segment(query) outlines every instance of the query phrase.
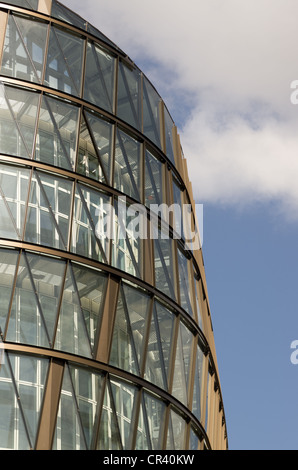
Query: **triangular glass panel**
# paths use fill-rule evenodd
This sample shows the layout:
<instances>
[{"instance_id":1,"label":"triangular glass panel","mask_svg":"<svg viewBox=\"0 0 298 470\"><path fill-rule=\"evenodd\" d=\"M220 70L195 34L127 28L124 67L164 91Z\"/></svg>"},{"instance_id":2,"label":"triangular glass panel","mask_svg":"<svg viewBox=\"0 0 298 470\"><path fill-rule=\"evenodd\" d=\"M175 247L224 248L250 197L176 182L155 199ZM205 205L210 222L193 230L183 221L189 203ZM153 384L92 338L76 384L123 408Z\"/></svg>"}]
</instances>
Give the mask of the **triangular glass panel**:
<instances>
[{"instance_id":1,"label":"triangular glass panel","mask_svg":"<svg viewBox=\"0 0 298 470\"><path fill-rule=\"evenodd\" d=\"M71 265L69 265L67 270L62 300L55 344L55 348L64 351L74 354L86 357L91 357L91 348L84 317Z\"/></svg>"},{"instance_id":2,"label":"triangular glass panel","mask_svg":"<svg viewBox=\"0 0 298 470\"><path fill-rule=\"evenodd\" d=\"M59 249L66 250L68 246L68 237L70 216L72 187L72 182L65 179L49 176L44 173L35 172L32 179L26 228L25 237L26 241L52 247Z\"/></svg>"},{"instance_id":3,"label":"triangular glass panel","mask_svg":"<svg viewBox=\"0 0 298 470\"><path fill-rule=\"evenodd\" d=\"M0 369L0 450L28 450L32 449L32 443L30 443L28 434L26 430L22 414L19 407L20 403L14 385L14 380L11 374L10 358L7 353L5 353Z\"/></svg>"},{"instance_id":4,"label":"triangular glass panel","mask_svg":"<svg viewBox=\"0 0 298 470\"><path fill-rule=\"evenodd\" d=\"M76 188L74 215L72 235L72 251L81 256L93 259L102 262L107 263L109 258L109 246L110 238L109 236L110 230L107 226L111 220L108 213L111 207L110 201L110 197L103 193L91 189L77 183Z\"/></svg>"},{"instance_id":5,"label":"triangular glass panel","mask_svg":"<svg viewBox=\"0 0 298 470\"><path fill-rule=\"evenodd\" d=\"M63 101L52 98L47 96L43 96L40 113L36 145L35 160L72 171L75 170L77 134L77 128L79 117L79 108Z\"/></svg>"},{"instance_id":6,"label":"triangular glass panel","mask_svg":"<svg viewBox=\"0 0 298 470\"><path fill-rule=\"evenodd\" d=\"M133 338L132 329L130 323L123 287L121 287L118 302L116 314L110 360L110 364L116 367L127 371L137 375L139 374L139 366L137 361L135 344Z\"/></svg>"},{"instance_id":7,"label":"triangular glass panel","mask_svg":"<svg viewBox=\"0 0 298 470\"><path fill-rule=\"evenodd\" d=\"M189 376L191 360L192 353L193 335L191 331L181 322L180 323L177 344L176 353L175 366L172 390L172 394L184 404L187 405L188 397L188 388Z\"/></svg>"},{"instance_id":8,"label":"triangular glass panel","mask_svg":"<svg viewBox=\"0 0 298 470\"><path fill-rule=\"evenodd\" d=\"M137 392L137 388L125 382L117 382L111 379L111 385L117 418L121 436L122 440L123 450L131 450L132 438L132 434L135 424L133 420L135 401L135 397Z\"/></svg>"},{"instance_id":9,"label":"triangular glass panel","mask_svg":"<svg viewBox=\"0 0 298 470\"><path fill-rule=\"evenodd\" d=\"M107 277L105 274L80 265L72 264L76 284L81 306L91 343L93 348L101 325L103 304L104 302L107 283Z\"/></svg>"},{"instance_id":10,"label":"triangular glass panel","mask_svg":"<svg viewBox=\"0 0 298 470\"><path fill-rule=\"evenodd\" d=\"M115 188L138 201L140 200L140 177L141 173L140 169L141 159L141 144L136 140L125 133L118 129L117 134L115 154L115 167L114 184Z\"/></svg>"},{"instance_id":11,"label":"triangular glass panel","mask_svg":"<svg viewBox=\"0 0 298 470\"><path fill-rule=\"evenodd\" d=\"M176 300L175 288L174 281L175 280L174 271L173 241L168 234L164 239L163 237L163 232L159 231L159 237L154 240L154 251L155 273L155 283L156 287L169 297L174 300Z\"/></svg>"},{"instance_id":12,"label":"triangular glass panel","mask_svg":"<svg viewBox=\"0 0 298 470\"><path fill-rule=\"evenodd\" d=\"M4 154L14 155L29 159L32 158L38 107L39 99L39 94L29 91L4 85L0 83L0 105L1 115L0 119L1 127L0 152Z\"/></svg>"},{"instance_id":13,"label":"triangular glass panel","mask_svg":"<svg viewBox=\"0 0 298 470\"><path fill-rule=\"evenodd\" d=\"M141 102L141 72L137 69L130 69L120 61L119 64L118 91L117 116L139 130L141 130L142 125L141 120L142 109Z\"/></svg>"},{"instance_id":14,"label":"triangular glass panel","mask_svg":"<svg viewBox=\"0 0 298 470\"><path fill-rule=\"evenodd\" d=\"M161 100L160 96L158 95L156 91L146 78L144 76L143 83L143 112L144 130L144 134L156 144L159 148L161 147L160 136L160 121L159 108Z\"/></svg>"},{"instance_id":15,"label":"triangular glass panel","mask_svg":"<svg viewBox=\"0 0 298 470\"><path fill-rule=\"evenodd\" d=\"M10 318L6 340L13 342L28 344L45 347L49 347L49 337L46 328L39 300L34 283L32 275L29 269L29 265L25 254L22 254L20 260L17 276L15 290L11 310Z\"/></svg>"},{"instance_id":16,"label":"triangular glass panel","mask_svg":"<svg viewBox=\"0 0 298 470\"><path fill-rule=\"evenodd\" d=\"M81 126L79 144L78 163L77 170L78 173L93 179L102 183L106 183L106 179L96 150L93 143L89 130L84 117L82 115Z\"/></svg>"},{"instance_id":17,"label":"triangular glass panel","mask_svg":"<svg viewBox=\"0 0 298 470\"><path fill-rule=\"evenodd\" d=\"M84 96L85 100L95 104L99 107L111 112L113 111L114 78L115 70L115 58L98 45L88 40L86 62L86 70Z\"/></svg>"},{"instance_id":18,"label":"triangular glass panel","mask_svg":"<svg viewBox=\"0 0 298 470\"><path fill-rule=\"evenodd\" d=\"M48 359L41 359L29 356L15 356L11 355L11 365L15 381L18 391L19 399L21 404L27 430L32 444L34 444L37 436L38 427L40 415L41 406L43 402L43 397L49 363Z\"/></svg>"},{"instance_id":19,"label":"triangular glass panel","mask_svg":"<svg viewBox=\"0 0 298 470\"><path fill-rule=\"evenodd\" d=\"M10 0L10 4L11 4L33 10L37 10L38 4L38 0Z\"/></svg>"},{"instance_id":20,"label":"triangular glass panel","mask_svg":"<svg viewBox=\"0 0 298 470\"><path fill-rule=\"evenodd\" d=\"M109 382L106 387L103 406L102 410L100 426L99 431L99 436L97 444L97 450L122 450L122 445L121 440L113 397L111 392Z\"/></svg>"},{"instance_id":21,"label":"triangular glass panel","mask_svg":"<svg viewBox=\"0 0 298 470\"><path fill-rule=\"evenodd\" d=\"M52 26L51 29L47 64L45 78L45 84L50 87L75 96L80 96L82 75L82 66L84 46L84 40L80 37L70 33L69 31L66 32L56 27Z\"/></svg>"},{"instance_id":22,"label":"triangular glass panel","mask_svg":"<svg viewBox=\"0 0 298 470\"><path fill-rule=\"evenodd\" d=\"M165 118L165 127L166 147L166 154L169 159L175 167L174 146L173 137L173 133L174 123L166 107L164 112Z\"/></svg>"},{"instance_id":23,"label":"triangular glass panel","mask_svg":"<svg viewBox=\"0 0 298 470\"><path fill-rule=\"evenodd\" d=\"M14 280L19 253L15 251L11 250L1 249L0 252L0 324L1 334L4 334L5 330L7 315L8 313ZM1 360L1 354L0 357Z\"/></svg>"},{"instance_id":24,"label":"triangular glass panel","mask_svg":"<svg viewBox=\"0 0 298 470\"><path fill-rule=\"evenodd\" d=\"M59 406L57 418L55 435L52 450L88 450L87 447L85 438L79 416L77 403L75 398L72 384L68 368L66 366L63 380Z\"/></svg>"},{"instance_id":25,"label":"triangular glass panel","mask_svg":"<svg viewBox=\"0 0 298 470\"><path fill-rule=\"evenodd\" d=\"M3 52L3 57L1 70L1 74L37 83L41 83L44 61L44 54L48 28L47 24L10 14L9 17L5 41L6 45Z\"/></svg>"},{"instance_id":26,"label":"triangular glass panel","mask_svg":"<svg viewBox=\"0 0 298 470\"><path fill-rule=\"evenodd\" d=\"M113 126L110 122L106 121L94 113L88 112L86 110L85 114L86 118L86 122L89 126L90 133L93 138L94 144L97 150L97 154L99 157L100 164L102 168L107 185L110 184L111 171L112 161L112 154L113 132Z\"/></svg>"},{"instance_id":27,"label":"triangular glass panel","mask_svg":"<svg viewBox=\"0 0 298 470\"><path fill-rule=\"evenodd\" d=\"M103 383L103 379L102 375L95 373L83 368L77 368L73 366L70 366L70 371L73 389L74 390L78 407L78 411L83 429L88 449L90 449L93 441L93 437L96 431L96 423L101 397Z\"/></svg>"}]
</instances>

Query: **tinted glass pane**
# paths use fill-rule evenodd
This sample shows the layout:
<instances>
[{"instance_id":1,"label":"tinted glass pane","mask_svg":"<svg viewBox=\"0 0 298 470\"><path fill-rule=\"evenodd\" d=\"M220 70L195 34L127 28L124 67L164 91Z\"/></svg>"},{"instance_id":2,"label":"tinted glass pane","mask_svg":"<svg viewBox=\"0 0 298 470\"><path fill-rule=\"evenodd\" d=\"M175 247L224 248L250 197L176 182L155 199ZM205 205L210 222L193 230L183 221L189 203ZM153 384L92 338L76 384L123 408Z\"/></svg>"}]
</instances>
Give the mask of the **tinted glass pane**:
<instances>
[{"instance_id":1,"label":"tinted glass pane","mask_svg":"<svg viewBox=\"0 0 298 470\"><path fill-rule=\"evenodd\" d=\"M9 250L1 249L0 252L0 324L1 332L4 333L9 306L12 293L12 290L18 257L18 252L13 251ZM1 361L1 354L0 359Z\"/></svg>"},{"instance_id":2,"label":"tinted glass pane","mask_svg":"<svg viewBox=\"0 0 298 470\"><path fill-rule=\"evenodd\" d=\"M115 69L115 59L107 52L99 46L89 41L87 49L86 70L84 94L84 98L99 107L111 111L113 110L114 77Z\"/></svg>"},{"instance_id":3,"label":"tinted glass pane","mask_svg":"<svg viewBox=\"0 0 298 470\"><path fill-rule=\"evenodd\" d=\"M46 24L31 20L26 18L10 15L6 32L1 71L1 74L37 83L41 82L44 62L44 54L48 27Z\"/></svg>"},{"instance_id":4,"label":"tinted glass pane","mask_svg":"<svg viewBox=\"0 0 298 470\"><path fill-rule=\"evenodd\" d=\"M79 97L81 93L82 66L84 46L84 40L78 36L75 36L65 31L59 29L53 26L51 30L45 78L45 84L50 87Z\"/></svg>"},{"instance_id":5,"label":"tinted glass pane","mask_svg":"<svg viewBox=\"0 0 298 470\"><path fill-rule=\"evenodd\" d=\"M165 113L164 111L165 117L165 127L166 147L166 153L170 161L175 165L174 151L173 134L174 123L167 109L165 107Z\"/></svg>"},{"instance_id":6,"label":"tinted glass pane","mask_svg":"<svg viewBox=\"0 0 298 470\"><path fill-rule=\"evenodd\" d=\"M165 403L158 399L145 392L144 394L144 398L148 419L148 423L149 429L152 448L154 450L161 450L163 445L163 427L165 416L166 407Z\"/></svg>"},{"instance_id":7,"label":"tinted glass pane","mask_svg":"<svg viewBox=\"0 0 298 470\"><path fill-rule=\"evenodd\" d=\"M201 411L202 403L202 390L203 376L204 356L203 352L199 345L197 346L196 357L195 379L194 383L193 406L192 412L196 416L198 420L202 419Z\"/></svg>"},{"instance_id":8,"label":"tinted glass pane","mask_svg":"<svg viewBox=\"0 0 298 470\"><path fill-rule=\"evenodd\" d=\"M174 276L173 241L171 238L167 237L163 240L161 232L159 232L159 237L154 242L154 250L155 272L155 284L157 288L173 299L177 298L176 297L174 282L175 278Z\"/></svg>"},{"instance_id":9,"label":"tinted glass pane","mask_svg":"<svg viewBox=\"0 0 298 470\"><path fill-rule=\"evenodd\" d=\"M65 6L55 0L53 0L52 3L52 7L51 16L66 22L72 25L80 28L84 30L86 29L86 21L78 15L69 9Z\"/></svg>"},{"instance_id":10,"label":"tinted glass pane","mask_svg":"<svg viewBox=\"0 0 298 470\"><path fill-rule=\"evenodd\" d=\"M10 0L9 3L14 5L18 6L32 10L37 10L38 4L38 0Z\"/></svg>"},{"instance_id":11,"label":"tinted glass pane","mask_svg":"<svg viewBox=\"0 0 298 470\"><path fill-rule=\"evenodd\" d=\"M178 266L179 276L180 298L180 303L183 308L187 311L189 315L193 317L192 296L191 298L192 292L192 286L190 282L191 270L190 272L191 266L190 261L182 251L178 248Z\"/></svg>"},{"instance_id":12,"label":"tinted glass pane","mask_svg":"<svg viewBox=\"0 0 298 470\"><path fill-rule=\"evenodd\" d=\"M192 358L192 351L193 335L191 331L181 322L180 323L177 344L176 348L175 369L173 381L172 394L176 397L183 403L187 406L188 388L191 358Z\"/></svg>"},{"instance_id":13,"label":"tinted glass pane","mask_svg":"<svg viewBox=\"0 0 298 470\"><path fill-rule=\"evenodd\" d=\"M185 442L186 422L183 418L171 409L169 424L168 432L167 445L167 450L181 450L185 449Z\"/></svg>"}]
</instances>

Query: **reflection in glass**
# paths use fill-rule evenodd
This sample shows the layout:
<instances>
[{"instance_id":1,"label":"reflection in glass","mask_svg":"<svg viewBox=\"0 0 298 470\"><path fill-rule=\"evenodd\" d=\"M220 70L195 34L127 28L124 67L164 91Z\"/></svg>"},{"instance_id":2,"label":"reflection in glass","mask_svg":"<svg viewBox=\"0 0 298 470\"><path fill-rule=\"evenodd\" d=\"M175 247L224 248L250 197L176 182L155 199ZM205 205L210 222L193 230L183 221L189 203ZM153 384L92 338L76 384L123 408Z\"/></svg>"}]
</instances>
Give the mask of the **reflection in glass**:
<instances>
[{"instance_id":1,"label":"reflection in glass","mask_svg":"<svg viewBox=\"0 0 298 470\"><path fill-rule=\"evenodd\" d=\"M161 205L164 201L163 193L164 191L164 184L163 180L164 172L164 165L147 150L145 157L145 202L146 206L152 210L154 210L154 205Z\"/></svg>"},{"instance_id":2,"label":"reflection in glass","mask_svg":"<svg viewBox=\"0 0 298 470\"><path fill-rule=\"evenodd\" d=\"M160 400L156 397L144 391L144 397L145 405L147 413L149 430L152 448L152 450L161 450L163 447L163 432L165 415L166 407L165 403Z\"/></svg>"},{"instance_id":3,"label":"reflection in glass","mask_svg":"<svg viewBox=\"0 0 298 470\"><path fill-rule=\"evenodd\" d=\"M193 333L180 321L177 343L176 350L175 366L172 390L172 394L185 405L187 406L188 402L188 390L190 370L192 355Z\"/></svg>"},{"instance_id":4,"label":"reflection in glass","mask_svg":"<svg viewBox=\"0 0 298 470\"><path fill-rule=\"evenodd\" d=\"M2 65L1 70L1 74L12 77L37 83L41 83L43 70L45 49L47 33L47 24L12 14L9 16L4 45Z\"/></svg>"},{"instance_id":5,"label":"reflection in glass","mask_svg":"<svg viewBox=\"0 0 298 470\"><path fill-rule=\"evenodd\" d=\"M168 432L167 441L167 450L185 450L185 443L186 421L180 415L171 408L170 415Z\"/></svg>"},{"instance_id":6,"label":"reflection in glass","mask_svg":"<svg viewBox=\"0 0 298 470\"><path fill-rule=\"evenodd\" d=\"M198 346L197 344L196 357L195 375L194 384L193 405L192 409L193 413L197 418L198 420L202 420L202 414L201 410L202 404L202 394L203 374L204 358L204 354L199 344Z\"/></svg>"},{"instance_id":7,"label":"reflection in glass","mask_svg":"<svg viewBox=\"0 0 298 470\"><path fill-rule=\"evenodd\" d=\"M164 232L163 228L159 230L155 230L156 236L154 243L154 251L155 273L155 286L161 291L170 297L175 300L176 298L176 291L174 281L175 281L174 270L174 260L173 253L174 245L173 241L168 234Z\"/></svg>"},{"instance_id":8,"label":"reflection in glass","mask_svg":"<svg viewBox=\"0 0 298 470\"><path fill-rule=\"evenodd\" d=\"M111 381L111 385L115 407L118 423L119 428L122 441L123 450L128 450L131 448L131 444L133 428L133 413L134 409L135 397L137 392L137 388L131 384L113 381Z\"/></svg>"},{"instance_id":9,"label":"reflection in glass","mask_svg":"<svg viewBox=\"0 0 298 470\"><path fill-rule=\"evenodd\" d=\"M178 251L178 268L179 276L180 298L180 303L182 307L186 310L189 315L193 317L193 312L191 296L192 291L192 287L190 283L190 271L189 273L190 266L190 262L185 253L178 247L177 253Z\"/></svg>"}]
</instances>

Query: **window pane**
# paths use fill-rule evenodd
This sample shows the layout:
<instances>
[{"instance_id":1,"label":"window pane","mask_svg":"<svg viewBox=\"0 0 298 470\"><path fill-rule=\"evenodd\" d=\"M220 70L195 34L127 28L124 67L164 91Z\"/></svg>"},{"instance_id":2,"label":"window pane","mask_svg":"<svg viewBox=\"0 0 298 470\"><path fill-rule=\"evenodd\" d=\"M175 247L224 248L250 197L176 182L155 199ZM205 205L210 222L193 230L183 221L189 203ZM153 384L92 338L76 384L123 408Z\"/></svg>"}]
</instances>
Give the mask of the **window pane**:
<instances>
[{"instance_id":1,"label":"window pane","mask_svg":"<svg viewBox=\"0 0 298 470\"><path fill-rule=\"evenodd\" d=\"M192 286L190 282L190 277L191 273L190 270L191 266L190 261L182 251L178 248L177 253L178 251L178 267L179 275L180 297L180 303L183 309L187 311L190 316L194 317L192 303Z\"/></svg>"},{"instance_id":2,"label":"window pane","mask_svg":"<svg viewBox=\"0 0 298 470\"><path fill-rule=\"evenodd\" d=\"M25 213L29 189L30 175L30 171L22 168L12 167L5 165L0 165L0 236L4 238L9 238L21 240L23 236Z\"/></svg>"},{"instance_id":3,"label":"window pane","mask_svg":"<svg viewBox=\"0 0 298 470\"><path fill-rule=\"evenodd\" d=\"M0 326L2 334L5 330L6 320L8 312L14 279L18 257L19 256L18 252L10 250L1 249L0 252Z\"/></svg>"},{"instance_id":4,"label":"window pane","mask_svg":"<svg viewBox=\"0 0 298 470\"><path fill-rule=\"evenodd\" d=\"M176 298L176 291L174 283L175 278L174 275L174 266L173 251L174 247L173 240L166 234L161 230L157 231L158 237L154 241L154 250L155 272L155 286L164 293L170 297L175 300Z\"/></svg>"},{"instance_id":5,"label":"window pane","mask_svg":"<svg viewBox=\"0 0 298 470\"><path fill-rule=\"evenodd\" d=\"M143 108L144 134L150 139L159 147L161 147L160 134L160 120L159 109L161 101L160 97L156 91L146 78L144 76L143 85Z\"/></svg>"},{"instance_id":6,"label":"window pane","mask_svg":"<svg viewBox=\"0 0 298 470\"><path fill-rule=\"evenodd\" d=\"M84 98L99 107L111 112L113 111L114 80L115 66L115 59L109 53L93 42L88 42L86 62L86 70L84 94Z\"/></svg>"},{"instance_id":7,"label":"window pane","mask_svg":"<svg viewBox=\"0 0 298 470\"><path fill-rule=\"evenodd\" d=\"M123 120L141 131L142 125L141 118L142 114L141 101L141 72L137 69L130 69L121 62L119 62L118 93L117 115Z\"/></svg>"},{"instance_id":8,"label":"window pane","mask_svg":"<svg viewBox=\"0 0 298 470\"><path fill-rule=\"evenodd\" d=\"M82 69L84 46L84 41L81 37L71 34L56 27L52 26L51 30L45 78L45 84L50 87L75 96L80 96L81 92Z\"/></svg>"},{"instance_id":9,"label":"window pane","mask_svg":"<svg viewBox=\"0 0 298 470\"><path fill-rule=\"evenodd\" d=\"M141 154L141 144L137 141L120 130L118 128L117 133L115 156L115 166L114 187L128 196L140 201Z\"/></svg>"},{"instance_id":10,"label":"window pane","mask_svg":"<svg viewBox=\"0 0 298 470\"><path fill-rule=\"evenodd\" d=\"M38 0L10 0L9 2L10 4L26 8L32 10L37 10L38 4Z\"/></svg>"},{"instance_id":11,"label":"window pane","mask_svg":"<svg viewBox=\"0 0 298 470\"><path fill-rule=\"evenodd\" d=\"M21 17L11 14L9 17L4 46L1 74L33 82L40 83L42 78L45 48L47 33L47 24Z\"/></svg>"},{"instance_id":12,"label":"window pane","mask_svg":"<svg viewBox=\"0 0 298 470\"><path fill-rule=\"evenodd\" d=\"M148 151L146 151L145 162L145 205L153 210L155 208L151 205L161 205L164 201L163 193L164 189L163 178L164 169L164 165Z\"/></svg>"},{"instance_id":13,"label":"window pane","mask_svg":"<svg viewBox=\"0 0 298 470\"><path fill-rule=\"evenodd\" d=\"M172 394L185 405L187 406L188 398L188 389L190 369L192 354L193 335L191 331L180 321L176 350L175 367L172 390Z\"/></svg>"},{"instance_id":14,"label":"window pane","mask_svg":"<svg viewBox=\"0 0 298 470\"><path fill-rule=\"evenodd\" d=\"M78 108L63 101L44 96L42 102L39 120L35 158L39 161L62 168L73 171L75 167L76 155L77 129L79 116L79 110Z\"/></svg>"},{"instance_id":15,"label":"window pane","mask_svg":"<svg viewBox=\"0 0 298 470\"><path fill-rule=\"evenodd\" d=\"M28 158L32 158L35 131L39 98L39 94L22 89L5 86L0 81L0 153Z\"/></svg>"},{"instance_id":16,"label":"window pane","mask_svg":"<svg viewBox=\"0 0 298 470\"><path fill-rule=\"evenodd\" d=\"M152 447L153 450L161 450L163 445L163 428L165 416L166 407L165 403L152 396L148 393L144 392L145 407L147 412L149 429Z\"/></svg>"}]
</instances>

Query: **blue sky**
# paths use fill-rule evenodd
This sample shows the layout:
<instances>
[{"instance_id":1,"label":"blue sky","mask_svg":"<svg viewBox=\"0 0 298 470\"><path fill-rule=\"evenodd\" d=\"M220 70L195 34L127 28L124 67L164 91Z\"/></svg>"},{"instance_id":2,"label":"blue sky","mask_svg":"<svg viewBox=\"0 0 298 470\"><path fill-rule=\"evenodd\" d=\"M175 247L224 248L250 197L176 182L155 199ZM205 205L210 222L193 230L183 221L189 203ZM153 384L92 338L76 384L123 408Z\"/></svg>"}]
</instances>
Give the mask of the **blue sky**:
<instances>
[{"instance_id":1,"label":"blue sky","mask_svg":"<svg viewBox=\"0 0 298 470\"><path fill-rule=\"evenodd\" d=\"M196 202L204 204L204 244L203 248L225 410L227 419L230 449L298 449L298 367L290 363L292 341L298 340L298 249L298 106L291 102L291 83L298 78L297 30L298 0L189 0L182 2L175 0L150 1L124 0L65 0L64 4L81 14L123 49L148 76L164 99L178 127L192 182Z\"/></svg>"}]
</instances>

